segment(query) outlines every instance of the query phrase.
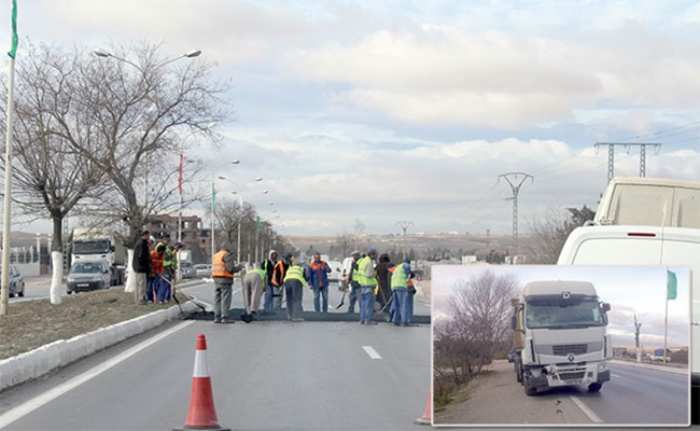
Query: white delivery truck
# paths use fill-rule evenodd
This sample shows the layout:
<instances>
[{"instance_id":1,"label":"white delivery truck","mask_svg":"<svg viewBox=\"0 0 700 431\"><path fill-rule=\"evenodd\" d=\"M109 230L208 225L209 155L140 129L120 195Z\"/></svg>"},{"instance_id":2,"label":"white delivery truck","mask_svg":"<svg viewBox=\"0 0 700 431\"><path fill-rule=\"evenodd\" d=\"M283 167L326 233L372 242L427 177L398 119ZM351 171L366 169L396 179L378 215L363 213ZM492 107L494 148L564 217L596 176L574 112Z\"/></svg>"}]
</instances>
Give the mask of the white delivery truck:
<instances>
[{"instance_id":1,"label":"white delivery truck","mask_svg":"<svg viewBox=\"0 0 700 431\"><path fill-rule=\"evenodd\" d=\"M631 178L615 177L609 184L602 197L593 224L606 225L625 225L700 228L700 182L668 179L635 177Z\"/></svg>"},{"instance_id":2,"label":"white delivery truck","mask_svg":"<svg viewBox=\"0 0 700 431\"><path fill-rule=\"evenodd\" d=\"M564 386L585 386L591 392L599 392L603 383L610 380L610 373L606 361L612 357L612 348L609 336L606 332L609 304L601 302L593 285L589 282L556 280L558 281L536 281L528 283L522 290L518 298L512 300L513 308L512 325L514 337L514 364L517 380L522 384L527 395L534 395L540 390Z\"/></svg>"},{"instance_id":3,"label":"white delivery truck","mask_svg":"<svg viewBox=\"0 0 700 431\"><path fill-rule=\"evenodd\" d=\"M127 253L124 244L116 238L114 234L97 229L76 228L73 233L73 239L71 245L71 260L72 264L83 262L104 262L110 269L110 285L113 286L123 284L125 278L125 274Z\"/></svg>"}]
</instances>

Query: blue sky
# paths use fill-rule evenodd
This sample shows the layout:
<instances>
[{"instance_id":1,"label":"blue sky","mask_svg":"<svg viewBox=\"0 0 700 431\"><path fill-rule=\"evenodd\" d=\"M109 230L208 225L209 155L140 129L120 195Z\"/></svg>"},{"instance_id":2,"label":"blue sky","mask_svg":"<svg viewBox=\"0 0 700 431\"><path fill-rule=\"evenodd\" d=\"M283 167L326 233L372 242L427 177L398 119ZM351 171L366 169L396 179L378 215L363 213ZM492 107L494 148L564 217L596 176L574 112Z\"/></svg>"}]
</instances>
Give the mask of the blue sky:
<instances>
[{"instance_id":1,"label":"blue sky","mask_svg":"<svg viewBox=\"0 0 700 431\"><path fill-rule=\"evenodd\" d=\"M234 119L219 130L226 139L219 149L202 144L188 156L205 160L213 175L227 175L239 182L261 175L283 217L275 222L283 233L330 234L351 231L357 218L372 232L395 232L397 219L413 219L416 231L510 232L510 205L507 186L496 183L496 174L516 169L534 174L536 180L521 193L521 230L547 211L582 204L594 206L606 182L605 157L591 148L595 141L641 139L664 142L660 154L649 155L648 175L695 179L700 165L697 142L700 131L700 58L700 5L686 1L553 1L415 2L397 1L336 2L137 0L20 0L20 36L66 48L78 46L87 50L142 40L162 42L164 51L171 55L202 48L202 59L217 64L216 74L232 83L227 99L237 112ZM617 173L624 175L637 174L637 154L618 154ZM264 206L267 202L253 188L247 193ZM9 22L9 7L0 10L0 22ZM234 158L242 161L235 172L225 166ZM4 26L0 38L9 41L8 26Z\"/></svg>"},{"instance_id":2,"label":"blue sky","mask_svg":"<svg viewBox=\"0 0 700 431\"><path fill-rule=\"evenodd\" d=\"M642 344L647 347L663 345L667 267L573 266L441 266L432 266L432 294L433 314L438 319L442 316L449 315L448 300L455 290L465 282L477 277L485 271L493 271L497 276L510 275L516 280L518 289L522 289L528 282L550 280L585 281L593 283L601 300L611 304L608 332L613 335L613 343L617 346L633 346L634 323L634 313L637 313L639 320L642 324ZM677 274L677 299L669 301L669 345L678 346L688 346L690 314L689 296L690 280L688 268L667 268Z\"/></svg>"}]
</instances>

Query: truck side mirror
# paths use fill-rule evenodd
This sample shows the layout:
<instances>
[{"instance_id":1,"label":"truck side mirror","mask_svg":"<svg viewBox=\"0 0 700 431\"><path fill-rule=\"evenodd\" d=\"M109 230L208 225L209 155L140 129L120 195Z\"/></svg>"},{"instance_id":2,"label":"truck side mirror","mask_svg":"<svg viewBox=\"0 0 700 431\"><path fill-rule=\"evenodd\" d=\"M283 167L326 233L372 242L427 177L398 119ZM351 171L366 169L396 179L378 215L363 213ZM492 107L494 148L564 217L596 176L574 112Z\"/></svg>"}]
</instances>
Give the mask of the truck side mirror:
<instances>
[{"instance_id":1,"label":"truck side mirror","mask_svg":"<svg viewBox=\"0 0 700 431\"><path fill-rule=\"evenodd\" d=\"M602 309L605 314L611 310L611 307L609 303L602 303Z\"/></svg>"},{"instance_id":2,"label":"truck side mirror","mask_svg":"<svg viewBox=\"0 0 700 431\"><path fill-rule=\"evenodd\" d=\"M115 247L116 246L112 245L111 244L110 249L113 253L115 251Z\"/></svg>"}]
</instances>

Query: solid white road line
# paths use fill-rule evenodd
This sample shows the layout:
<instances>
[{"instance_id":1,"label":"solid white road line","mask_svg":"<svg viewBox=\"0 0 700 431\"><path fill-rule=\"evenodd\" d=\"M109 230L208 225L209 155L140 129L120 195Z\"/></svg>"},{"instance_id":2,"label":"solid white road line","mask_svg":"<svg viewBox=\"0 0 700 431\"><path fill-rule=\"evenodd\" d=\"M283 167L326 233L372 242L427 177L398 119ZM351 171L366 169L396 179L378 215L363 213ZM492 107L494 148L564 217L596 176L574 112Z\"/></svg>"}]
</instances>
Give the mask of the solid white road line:
<instances>
[{"instance_id":1,"label":"solid white road line","mask_svg":"<svg viewBox=\"0 0 700 431\"><path fill-rule=\"evenodd\" d=\"M574 396L570 396L570 398L589 419L594 423L603 423L602 419L578 398Z\"/></svg>"},{"instance_id":2,"label":"solid white road line","mask_svg":"<svg viewBox=\"0 0 700 431\"><path fill-rule=\"evenodd\" d=\"M373 359L382 359L382 358L379 354L373 347L369 346L362 346L362 347L370 358Z\"/></svg>"},{"instance_id":3,"label":"solid white road line","mask_svg":"<svg viewBox=\"0 0 700 431\"><path fill-rule=\"evenodd\" d=\"M65 382L23 403L0 415L0 429L2 429L46 404L124 361L166 337L196 322L194 320L183 322L144 341L132 347L116 356Z\"/></svg>"}]
</instances>

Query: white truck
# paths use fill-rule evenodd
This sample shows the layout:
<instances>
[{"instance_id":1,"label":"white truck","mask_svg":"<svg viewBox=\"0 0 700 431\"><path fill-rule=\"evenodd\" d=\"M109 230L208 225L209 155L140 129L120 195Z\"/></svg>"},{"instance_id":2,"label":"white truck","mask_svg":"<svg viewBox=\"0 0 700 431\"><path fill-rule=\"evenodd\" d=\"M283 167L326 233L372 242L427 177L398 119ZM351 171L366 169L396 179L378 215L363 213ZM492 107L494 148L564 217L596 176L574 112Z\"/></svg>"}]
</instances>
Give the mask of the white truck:
<instances>
[{"instance_id":1,"label":"white truck","mask_svg":"<svg viewBox=\"0 0 700 431\"><path fill-rule=\"evenodd\" d=\"M610 183L602 198L593 224L575 229L569 236L560 253L558 265L660 265L688 267L691 271L691 286L690 299L692 306L691 344L692 400L693 424L700 422L700 379L700 278L700 182L647 178L615 178Z\"/></svg>"},{"instance_id":2,"label":"white truck","mask_svg":"<svg viewBox=\"0 0 700 431\"><path fill-rule=\"evenodd\" d=\"M610 380L610 371L607 367L607 360L613 357L610 336L606 334L607 314L611 305L600 301L593 285L589 282L556 280L558 281L534 281L527 284L522 290L518 298L512 300L513 309L512 326L514 337L514 364L517 381L522 384L527 395L535 395L538 391L550 388L566 386L585 386L591 392L599 392L603 383Z\"/></svg>"},{"instance_id":3,"label":"white truck","mask_svg":"<svg viewBox=\"0 0 700 431\"><path fill-rule=\"evenodd\" d=\"M71 260L72 264L83 262L105 262L110 269L110 285L112 286L124 284L127 253L124 244L116 238L114 234L95 229L76 228L73 233L73 239L71 245Z\"/></svg>"}]
</instances>

